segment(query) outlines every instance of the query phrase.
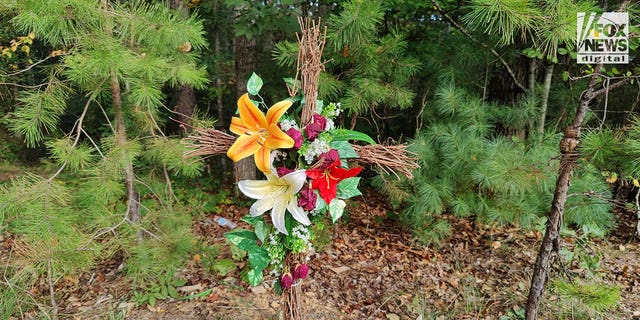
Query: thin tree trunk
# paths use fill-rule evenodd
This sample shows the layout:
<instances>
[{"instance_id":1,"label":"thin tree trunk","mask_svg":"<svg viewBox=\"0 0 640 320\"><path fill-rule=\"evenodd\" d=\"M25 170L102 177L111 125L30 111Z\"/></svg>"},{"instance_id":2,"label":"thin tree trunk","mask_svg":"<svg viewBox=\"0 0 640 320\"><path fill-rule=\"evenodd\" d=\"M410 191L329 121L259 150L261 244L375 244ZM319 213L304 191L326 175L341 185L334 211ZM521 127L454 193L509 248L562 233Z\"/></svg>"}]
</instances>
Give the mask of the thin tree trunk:
<instances>
[{"instance_id":1,"label":"thin tree trunk","mask_svg":"<svg viewBox=\"0 0 640 320\"><path fill-rule=\"evenodd\" d=\"M138 194L135 188L135 177L132 160L129 156L125 155L126 160L123 168L125 176L124 181L126 191L127 209L127 217L129 221L134 227L140 227L141 218L139 209ZM122 101L120 84L117 75L113 72L110 85L113 103L114 123L114 127L117 146L122 147L127 144L126 128L125 123L125 118ZM136 235L139 243L143 242L143 234L141 229L137 228Z\"/></svg>"},{"instance_id":2,"label":"thin tree trunk","mask_svg":"<svg viewBox=\"0 0 640 320\"><path fill-rule=\"evenodd\" d=\"M560 229L562 225L562 218L567 197L567 193L575 163L579 156L577 149L580 135L580 131L586 112L591 101L598 96L606 92L621 86L630 80L630 78L622 79L608 87L595 90L602 64L597 64L595 68L587 88L583 93L579 101L579 106L571 125L564 130L564 136L560 143L561 158L555 192L548 218L545 234L536 260L526 307L526 320L532 320L537 319L537 312L541 296L543 292L550 266L550 257L553 252L558 252L560 244Z\"/></svg>"},{"instance_id":3,"label":"thin tree trunk","mask_svg":"<svg viewBox=\"0 0 640 320\"><path fill-rule=\"evenodd\" d=\"M257 65L256 48L256 39L254 38L250 40L243 36L236 36L234 39L235 66L236 88L236 96L239 97L246 92L248 79L251 72L255 70ZM241 180L254 180L257 178L255 161L252 156L234 163L234 175L236 183ZM237 187L235 192L238 193Z\"/></svg>"},{"instance_id":4,"label":"thin tree trunk","mask_svg":"<svg viewBox=\"0 0 640 320\"><path fill-rule=\"evenodd\" d=\"M542 143L545 127L545 121L547 112L549 96L553 74L554 67L554 63L550 62L547 67L544 80L543 89L541 100L541 112L537 130L538 138L538 142Z\"/></svg>"},{"instance_id":5,"label":"thin tree trunk","mask_svg":"<svg viewBox=\"0 0 640 320\"><path fill-rule=\"evenodd\" d=\"M537 74L537 67L538 63L536 62L539 61L535 58L531 58L529 65L528 84L528 93L531 94L535 94L535 89Z\"/></svg>"},{"instance_id":6,"label":"thin tree trunk","mask_svg":"<svg viewBox=\"0 0 640 320\"><path fill-rule=\"evenodd\" d=\"M219 127L226 127L226 123L224 119L224 106L222 92L223 92L222 87L223 86L221 76L218 74L216 74L215 79L215 85L217 90L216 105L217 114ZM221 57L221 45L220 41L221 35L221 31L219 27L216 26L214 36L214 51L217 58ZM222 171L226 173L228 165L228 161L227 157L220 157L220 163ZM214 3L214 12L217 12L219 3L219 1L217 0ZM226 176L223 176L223 179L226 179Z\"/></svg>"}]
</instances>

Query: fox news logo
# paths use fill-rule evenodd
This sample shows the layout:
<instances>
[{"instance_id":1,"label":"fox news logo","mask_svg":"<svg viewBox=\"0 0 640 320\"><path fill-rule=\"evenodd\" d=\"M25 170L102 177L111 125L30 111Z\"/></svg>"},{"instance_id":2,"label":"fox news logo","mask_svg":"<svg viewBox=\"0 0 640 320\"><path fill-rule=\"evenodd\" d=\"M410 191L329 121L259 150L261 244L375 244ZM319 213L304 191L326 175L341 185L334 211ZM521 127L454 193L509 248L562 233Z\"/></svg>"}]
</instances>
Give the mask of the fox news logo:
<instances>
[{"instance_id":1,"label":"fox news logo","mask_svg":"<svg viewBox=\"0 0 640 320\"><path fill-rule=\"evenodd\" d=\"M602 13L599 17L596 13L587 14L583 12L577 14L577 42L578 46L577 61L580 64L600 63L609 64L628 64L629 43L628 36L629 31L628 20L629 22L628 13L609 12Z\"/></svg>"}]
</instances>

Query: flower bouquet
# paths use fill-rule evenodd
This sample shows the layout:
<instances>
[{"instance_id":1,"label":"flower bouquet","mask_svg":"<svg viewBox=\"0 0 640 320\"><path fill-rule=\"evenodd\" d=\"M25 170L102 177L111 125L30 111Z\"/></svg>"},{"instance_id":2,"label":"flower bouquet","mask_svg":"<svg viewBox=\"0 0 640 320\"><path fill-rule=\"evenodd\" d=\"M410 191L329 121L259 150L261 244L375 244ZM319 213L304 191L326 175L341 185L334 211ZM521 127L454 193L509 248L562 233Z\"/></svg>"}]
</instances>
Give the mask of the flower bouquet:
<instances>
[{"instance_id":1,"label":"flower bouquet","mask_svg":"<svg viewBox=\"0 0 640 320\"><path fill-rule=\"evenodd\" d=\"M248 83L248 92L259 100L253 102L247 93L238 99L238 116L232 118L230 131L239 136L227 151L227 156L235 161L253 156L257 167L265 176L265 180L244 180L238 182L238 188L244 195L255 200L245 220L254 230L240 230L228 232L225 236L231 243L248 252L249 267L246 274L248 282L254 286L262 283L264 270L268 270L275 276L274 289L279 293L305 278L309 271L307 261L313 249L311 241L314 237L311 225L327 214L334 223L343 215L346 205L345 200L361 194L358 188L362 167L350 167L347 159L359 157L350 142L355 140L376 144L369 136L360 132L335 127L335 119L341 114L340 103L330 103L326 106L320 101L316 101L316 106L310 122L303 126L297 114L289 111L294 103L305 104L301 97L281 101L268 108L259 94L263 81L254 73ZM286 263L285 259L291 255L302 257L293 263ZM263 214L270 212L270 219L264 219Z\"/></svg>"}]
</instances>

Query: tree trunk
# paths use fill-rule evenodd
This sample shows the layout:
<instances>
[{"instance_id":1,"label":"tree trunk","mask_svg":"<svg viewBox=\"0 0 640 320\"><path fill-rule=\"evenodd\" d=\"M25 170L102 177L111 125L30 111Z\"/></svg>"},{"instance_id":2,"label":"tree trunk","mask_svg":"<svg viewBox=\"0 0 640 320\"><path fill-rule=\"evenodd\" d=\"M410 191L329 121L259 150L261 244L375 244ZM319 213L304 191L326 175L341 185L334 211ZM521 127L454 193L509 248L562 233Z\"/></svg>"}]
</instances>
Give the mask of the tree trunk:
<instances>
[{"instance_id":1,"label":"tree trunk","mask_svg":"<svg viewBox=\"0 0 640 320\"><path fill-rule=\"evenodd\" d=\"M126 191L127 209L126 217L134 227L137 227L136 234L139 243L143 242L143 234L140 228L141 216L140 217L138 194L135 188L135 175L131 158L127 155L123 155L126 159L123 170L125 175L124 182ZM111 79L110 87L111 89L114 118L114 127L117 147L121 147L126 145L127 141L125 121L125 116L123 108L120 85L117 75L113 72Z\"/></svg>"},{"instance_id":2,"label":"tree trunk","mask_svg":"<svg viewBox=\"0 0 640 320\"><path fill-rule=\"evenodd\" d=\"M223 90L222 91L223 84L220 74L215 74L215 85L217 90L216 103L216 108L218 120L218 127L226 127L226 123L224 117ZM221 57L221 32L220 28L215 28L214 39L214 51L216 57ZM220 157L220 163L223 174L227 172L228 164L228 157ZM214 13L218 10L219 1L215 0L214 3ZM227 176L223 176L223 179L227 180Z\"/></svg>"},{"instance_id":3,"label":"tree trunk","mask_svg":"<svg viewBox=\"0 0 640 320\"><path fill-rule=\"evenodd\" d=\"M191 119L194 116L196 99L193 87L186 85L181 85L178 90L177 104L175 108L179 122L182 123L189 124ZM170 0L170 8L176 10L181 17L188 18L189 14L188 8L184 0ZM181 125L180 135L185 135L188 129Z\"/></svg>"},{"instance_id":4,"label":"tree trunk","mask_svg":"<svg viewBox=\"0 0 640 320\"><path fill-rule=\"evenodd\" d=\"M561 158L555 192L547 223L546 230L541 247L536 260L526 307L526 320L532 320L537 319L537 312L541 296L543 292L550 266L549 262L552 252L558 252L560 244L560 229L562 226L562 218L567 197L567 193L571 179L572 172L579 154L576 149L579 143L580 131L584 118L590 102L601 92L593 91L602 65L600 64L595 66L595 71L591 77L587 88L581 97L578 109L571 125L564 130L564 136L560 143Z\"/></svg>"},{"instance_id":5,"label":"tree trunk","mask_svg":"<svg viewBox=\"0 0 640 320\"><path fill-rule=\"evenodd\" d=\"M531 94L535 94L535 89L537 74L537 61L539 61L535 58L531 58L529 62L528 86L528 93Z\"/></svg>"},{"instance_id":6,"label":"tree trunk","mask_svg":"<svg viewBox=\"0 0 640 320\"><path fill-rule=\"evenodd\" d=\"M543 90L541 100L541 112L537 130L538 138L538 142L542 144L544 134L545 126L545 121L547 112L549 96L551 85L554 67L554 63L550 62L547 67L543 86Z\"/></svg>"},{"instance_id":7,"label":"tree trunk","mask_svg":"<svg viewBox=\"0 0 640 320\"><path fill-rule=\"evenodd\" d=\"M256 50L256 39L254 38L250 40L243 36L235 36L234 41L235 67L236 89L236 97L239 97L246 92L247 83L250 75L256 68L257 64ZM236 182L249 179L254 180L257 178L255 162L252 156L234 163L234 176Z\"/></svg>"}]
</instances>

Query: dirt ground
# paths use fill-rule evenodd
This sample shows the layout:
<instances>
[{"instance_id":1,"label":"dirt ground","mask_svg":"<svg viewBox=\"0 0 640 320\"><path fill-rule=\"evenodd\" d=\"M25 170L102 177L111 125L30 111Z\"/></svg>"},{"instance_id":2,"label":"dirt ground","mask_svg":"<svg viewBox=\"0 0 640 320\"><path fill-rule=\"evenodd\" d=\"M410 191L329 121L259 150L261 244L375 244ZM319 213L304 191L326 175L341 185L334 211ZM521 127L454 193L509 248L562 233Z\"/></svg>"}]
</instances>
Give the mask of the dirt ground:
<instances>
[{"instance_id":1,"label":"dirt ground","mask_svg":"<svg viewBox=\"0 0 640 320\"><path fill-rule=\"evenodd\" d=\"M519 319L524 306L535 259L542 237L541 232L514 228L474 225L468 220L444 216L451 223L453 235L436 248L420 246L412 240L411 234L388 215L395 215L381 196L369 190L365 196L350 203L348 219L334 226L333 240L312 256L310 276L301 284L303 310L308 319ZM268 286L274 280L267 278L264 286L252 288L238 280L238 270L220 278L205 269L198 263L192 262L182 273L189 283L179 289L186 295L212 289L209 295L197 299L160 301L153 307L147 306L137 307L130 301L126 283L118 270L118 261L112 258L111 264L101 265L98 271L81 278L77 289L60 302L62 318L78 319L280 319L281 298ZM629 242L634 220L625 218L618 231L605 240L594 240L581 248L602 257L595 277L601 282L619 286L621 295L620 303L616 308L605 313L604 319L640 319L640 246L638 242ZM546 290L540 311L542 319L561 319L559 311L566 302L551 290ZM208 219L197 221L194 227L203 238L212 243L222 243L225 230ZM573 275L574 279L587 278L589 271L576 262L552 271L551 278L567 273ZM239 218L247 209L229 206L222 212ZM568 237L564 241L566 249L576 249L576 239ZM230 255L223 250L222 257Z\"/></svg>"}]
</instances>

